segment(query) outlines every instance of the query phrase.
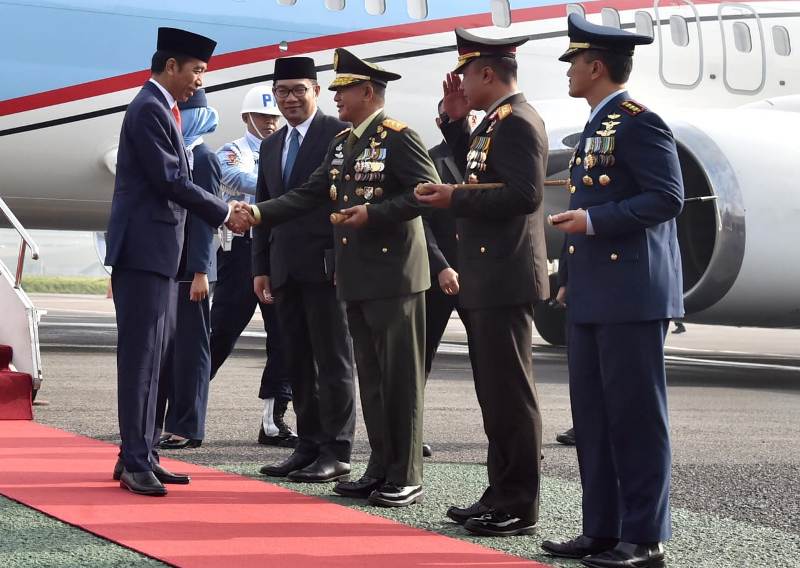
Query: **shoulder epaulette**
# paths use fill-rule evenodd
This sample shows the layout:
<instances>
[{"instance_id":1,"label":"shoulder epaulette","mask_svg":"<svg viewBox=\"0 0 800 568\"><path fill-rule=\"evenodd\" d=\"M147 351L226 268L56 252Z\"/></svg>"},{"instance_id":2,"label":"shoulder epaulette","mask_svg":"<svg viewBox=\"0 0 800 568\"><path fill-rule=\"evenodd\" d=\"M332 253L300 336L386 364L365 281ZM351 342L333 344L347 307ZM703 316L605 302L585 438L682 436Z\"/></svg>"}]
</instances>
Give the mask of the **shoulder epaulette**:
<instances>
[{"instance_id":1,"label":"shoulder epaulette","mask_svg":"<svg viewBox=\"0 0 800 568\"><path fill-rule=\"evenodd\" d=\"M349 133L351 129L351 127L348 127L335 135L335 138L347 133Z\"/></svg>"},{"instance_id":2,"label":"shoulder epaulette","mask_svg":"<svg viewBox=\"0 0 800 568\"><path fill-rule=\"evenodd\" d=\"M635 116L647 110L644 106L632 100L626 100L621 102L619 106L630 115Z\"/></svg>"},{"instance_id":3,"label":"shoulder epaulette","mask_svg":"<svg viewBox=\"0 0 800 568\"><path fill-rule=\"evenodd\" d=\"M383 120L382 125L387 128L399 132L407 128L407 125L399 121L392 119L386 118L388 119Z\"/></svg>"},{"instance_id":4,"label":"shoulder epaulette","mask_svg":"<svg viewBox=\"0 0 800 568\"><path fill-rule=\"evenodd\" d=\"M512 104L504 104L498 108L495 112L495 114L498 120L502 120L513 113Z\"/></svg>"}]
</instances>

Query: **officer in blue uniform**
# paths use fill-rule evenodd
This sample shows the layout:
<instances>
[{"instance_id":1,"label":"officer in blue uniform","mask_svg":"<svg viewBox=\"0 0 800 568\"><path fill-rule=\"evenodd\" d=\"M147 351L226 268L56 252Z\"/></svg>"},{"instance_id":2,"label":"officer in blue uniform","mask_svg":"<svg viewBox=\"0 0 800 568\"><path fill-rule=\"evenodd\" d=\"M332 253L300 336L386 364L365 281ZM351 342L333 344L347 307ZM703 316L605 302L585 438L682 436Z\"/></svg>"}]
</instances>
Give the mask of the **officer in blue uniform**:
<instances>
[{"instance_id":1,"label":"officer in blue uniform","mask_svg":"<svg viewBox=\"0 0 800 568\"><path fill-rule=\"evenodd\" d=\"M196 448L200 446L204 437L210 374L210 334L209 289L210 283L216 281L216 252L215 229L192 214L188 214L186 222L185 253L185 268L178 278L177 320L174 344L170 356L170 366L165 374L167 380L160 383L160 396L157 421L160 426L166 408L164 427L171 435L159 444L160 449ZM218 127L218 112L209 106L204 89L198 89L187 102L177 103L181 113L182 131L194 182L212 195L219 196L220 166L215 153L204 141L203 135L213 132Z\"/></svg>"},{"instance_id":2,"label":"officer in blue uniform","mask_svg":"<svg viewBox=\"0 0 800 568\"><path fill-rule=\"evenodd\" d=\"M560 59L569 63L569 95L586 99L592 110L570 166L570 210L550 217L552 223L567 234L560 275L561 285L566 287L570 392L582 487L583 534L564 543L545 541L541 546L552 555L581 559L586 567L665 567L663 542L670 537L669 485L671 465L663 346L670 319L683 316L681 263L675 219L683 207L683 185L674 136L660 117L629 97L624 88L631 70L634 45L651 43L653 38L593 24L572 13L568 20L569 48Z\"/></svg>"},{"instance_id":3,"label":"officer in blue uniform","mask_svg":"<svg viewBox=\"0 0 800 568\"><path fill-rule=\"evenodd\" d=\"M162 496L167 493L163 483L189 483L189 477L172 474L161 466L153 446L161 432L155 425L159 380L174 333L177 292L176 278L183 260L184 227L187 209L212 227L225 223L237 232L250 227L249 213L240 205L226 203L193 183L181 130L180 117L176 102L187 100L202 84L203 73L217 43L208 38L176 28L159 28L157 49L151 64L152 75L128 107L123 122L117 156L117 169L109 223L105 264L113 267L112 279L118 331L117 362L119 419L121 442L120 456L113 474L123 488L141 495Z\"/></svg>"}]
</instances>

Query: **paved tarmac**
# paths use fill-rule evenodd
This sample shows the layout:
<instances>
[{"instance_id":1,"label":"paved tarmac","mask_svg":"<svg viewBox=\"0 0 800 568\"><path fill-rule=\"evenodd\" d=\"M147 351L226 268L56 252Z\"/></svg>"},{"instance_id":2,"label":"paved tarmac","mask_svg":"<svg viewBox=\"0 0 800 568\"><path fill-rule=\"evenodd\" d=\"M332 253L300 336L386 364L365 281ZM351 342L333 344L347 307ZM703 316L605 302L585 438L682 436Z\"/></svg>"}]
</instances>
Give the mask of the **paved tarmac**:
<instances>
[{"instance_id":1,"label":"paved tarmac","mask_svg":"<svg viewBox=\"0 0 800 568\"><path fill-rule=\"evenodd\" d=\"M674 460L672 496L675 538L668 546L670 566L800 566L800 360L800 331L728 328L687 324L687 333L668 338L668 380ZM36 407L37 421L106 441L117 442L113 304L104 298L39 295L33 302L49 311L40 327L45 375L40 397L51 404ZM426 504L399 511L371 510L408 523L464 538L463 532L442 519L447 504L474 501L484 484L486 444L464 344L463 326L453 318L426 391L425 440L433 445L435 455L426 461ZM255 319L236 351L212 383L206 439L200 449L171 452L172 457L255 476L260 465L283 457L288 450L266 448L255 443L262 406L256 395L263 362L263 336ZM571 425L564 349L550 346L536 336L532 347L544 427L542 515L536 536L479 541L487 545L546 562L538 547L540 540L573 536L580 532L579 487L574 449L554 443L554 436ZM353 461L357 472L369 454L360 410ZM0 501L0 527L30 513ZM0 565L53 566L32 555L19 565L17 556L3 557L0 543ZM289 485L295 490L329 496L329 485ZM116 565L117 560L91 562L77 553L78 560L92 566ZM568 561L553 565L576 566Z\"/></svg>"}]
</instances>

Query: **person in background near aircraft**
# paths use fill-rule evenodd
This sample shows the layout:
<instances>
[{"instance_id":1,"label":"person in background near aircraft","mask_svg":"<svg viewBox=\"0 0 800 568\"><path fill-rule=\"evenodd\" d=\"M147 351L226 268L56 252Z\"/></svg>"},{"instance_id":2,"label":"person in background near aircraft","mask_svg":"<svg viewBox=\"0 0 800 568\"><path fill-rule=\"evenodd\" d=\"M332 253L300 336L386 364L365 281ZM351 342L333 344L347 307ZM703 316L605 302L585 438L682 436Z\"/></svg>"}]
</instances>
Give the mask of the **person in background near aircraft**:
<instances>
[{"instance_id":1,"label":"person in background near aircraft","mask_svg":"<svg viewBox=\"0 0 800 568\"><path fill-rule=\"evenodd\" d=\"M433 209L423 216L431 275L437 278L426 292L426 331L425 376L427 382L435 355L453 310L458 310L458 280L456 250L456 219L449 209ZM441 181L446 184L463 183L463 172L456 163L446 141L442 140L439 144L428 150ZM477 125L477 115L471 111L466 117L471 131ZM432 457L432 447L428 444L423 442L423 457ZM440 99L436 121L437 127L441 128L442 101Z\"/></svg>"},{"instance_id":2,"label":"person in background near aircraft","mask_svg":"<svg viewBox=\"0 0 800 568\"><path fill-rule=\"evenodd\" d=\"M200 446L204 437L205 418L207 409L210 368L209 338L210 334L209 303L209 283L216 280L215 230L190 212L186 218L185 269L179 277L175 339L167 360L166 380L159 383L159 402L156 423L160 425L166 408L164 429L171 434L158 444L161 449L195 448ZM182 131L193 181L212 195L219 196L220 166L215 154L204 141L203 136L216 130L218 123L218 111L208 106L204 89L199 89L185 102L178 102L181 118Z\"/></svg>"},{"instance_id":3,"label":"person in background near aircraft","mask_svg":"<svg viewBox=\"0 0 800 568\"><path fill-rule=\"evenodd\" d=\"M256 305L260 309L266 333L266 361L261 378L259 398L265 401L257 439L260 444L283 447L295 447L298 438L285 421L285 414L293 395L286 363L284 344L272 295L260 298L253 293L253 278L251 269L252 241L251 232L238 235L223 233L223 245L217 253L218 279L214 291L211 312L211 376L212 380L234 348L236 341L252 318ZM245 136L222 146L217 152L222 170L222 192L227 200L241 199L250 204L254 202L259 162L259 151L262 141L276 131L281 116L269 86L258 86L250 89L243 99L241 117L246 126Z\"/></svg>"},{"instance_id":4,"label":"person in background near aircraft","mask_svg":"<svg viewBox=\"0 0 800 568\"><path fill-rule=\"evenodd\" d=\"M528 37L492 40L477 37L459 28L455 31L459 55L458 66L444 81L442 131L468 183L500 183L499 189L455 189L452 185L424 186L417 193L417 200L438 208L450 208L457 219L460 312L466 328L475 383L489 445L487 462L489 486L477 502L467 507L450 507L446 515L474 534L493 536L531 534L538 519L541 447L541 419L532 366L533 303L549 298L549 287L542 204L548 150L547 137L543 121L517 88L516 47L526 42ZM465 119L470 109L487 111L483 120L471 133Z\"/></svg>"},{"instance_id":5,"label":"person in background near aircraft","mask_svg":"<svg viewBox=\"0 0 800 568\"><path fill-rule=\"evenodd\" d=\"M252 265L254 293L264 302L275 295L289 374L292 379L293 405L297 418L298 444L293 454L279 463L262 466L261 473L300 482L335 481L350 474L350 458L355 425L355 397L352 344L348 329L344 304L337 299L333 279L333 230L329 218L333 204L326 202L307 214L277 227L258 226L253 229ZM261 143L256 200L261 201L279 197L290 188L302 185L324 160L330 141L349 124L324 114L317 108L318 86L314 60L308 57L278 58L275 63L273 92L287 125Z\"/></svg>"},{"instance_id":6,"label":"person in background near aircraft","mask_svg":"<svg viewBox=\"0 0 800 568\"><path fill-rule=\"evenodd\" d=\"M555 227L567 233L565 255L566 273L561 275L568 307L568 359L571 403L582 489L583 534L566 542L543 541L542 548L556 557L581 558L584 565L596 568L664 568L665 562L663 542L671 537L669 498L671 459L664 357L664 343L670 319L683 316L681 261L675 219L682 209L684 192L675 139L662 118L631 99L625 90L635 45L652 43L652 37L594 24L572 13L568 20L569 48L559 59L569 63L569 96L587 99L592 111L570 165L570 210L550 217Z\"/></svg>"},{"instance_id":7,"label":"person in background near aircraft","mask_svg":"<svg viewBox=\"0 0 800 568\"><path fill-rule=\"evenodd\" d=\"M186 101L202 84L202 78L217 42L203 36L175 28L158 28L157 52L152 57L151 76L127 108L121 129L114 191L108 228L107 254L104 264L113 267L112 277L118 333L117 358L118 402L121 449L113 474L123 488L138 494L156 496L166 495L165 483L189 483L188 476L174 474L161 467L155 447L162 430L155 422L159 381L174 334L177 293L176 278L182 266L184 227L187 209L214 228L224 223L236 232L246 230L251 224L250 210L242 203L226 203L193 183L180 127L180 114L175 101Z\"/></svg>"},{"instance_id":8,"label":"person in background near aircraft","mask_svg":"<svg viewBox=\"0 0 800 568\"><path fill-rule=\"evenodd\" d=\"M422 424L424 389L424 291L431 285L423 226L419 216L423 209L413 197L413 189L418 183L438 181L437 173L418 135L404 124L387 117L383 112L386 84L401 77L363 61L341 47L335 51L333 68L337 74L331 85L339 111L339 118L356 125L339 133L331 143L324 162L301 187L252 207L253 216L270 228L331 202L344 209L334 219L343 221L334 228L336 259L335 279L338 297L346 302L348 324L353 338L363 412L371 449L370 461L364 474L358 481L340 481L333 490L342 496L368 498L371 504L400 507L422 500Z\"/></svg>"}]
</instances>

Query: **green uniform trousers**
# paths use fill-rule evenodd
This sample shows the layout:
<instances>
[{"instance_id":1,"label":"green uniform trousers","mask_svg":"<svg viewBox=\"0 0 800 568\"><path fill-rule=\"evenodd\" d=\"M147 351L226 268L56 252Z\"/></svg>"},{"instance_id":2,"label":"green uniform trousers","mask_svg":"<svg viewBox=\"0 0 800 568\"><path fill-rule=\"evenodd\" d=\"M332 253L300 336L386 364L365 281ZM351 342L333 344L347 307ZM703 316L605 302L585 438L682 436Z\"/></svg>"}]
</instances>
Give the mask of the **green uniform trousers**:
<instances>
[{"instance_id":1,"label":"green uniform trousers","mask_svg":"<svg viewBox=\"0 0 800 568\"><path fill-rule=\"evenodd\" d=\"M422 445L424 386L425 320L425 293L420 292L409 295L347 303L348 323L353 340L362 408L371 450L370 460L365 474L401 486L422 484Z\"/></svg>"}]
</instances>

